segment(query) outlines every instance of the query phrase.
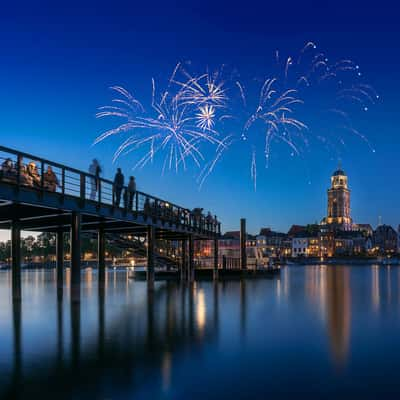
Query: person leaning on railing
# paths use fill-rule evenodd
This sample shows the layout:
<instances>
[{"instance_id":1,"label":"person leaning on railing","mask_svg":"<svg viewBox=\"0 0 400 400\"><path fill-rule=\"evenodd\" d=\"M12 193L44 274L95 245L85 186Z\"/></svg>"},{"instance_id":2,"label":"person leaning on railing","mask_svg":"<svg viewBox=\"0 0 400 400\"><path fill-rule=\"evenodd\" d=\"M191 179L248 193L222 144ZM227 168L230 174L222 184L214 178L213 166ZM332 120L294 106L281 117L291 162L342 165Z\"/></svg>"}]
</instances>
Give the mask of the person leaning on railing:
<instances>
[{"instance_id":1,"label":"person leaning on railing","mask_svg":"<svg viewBox=\"0 0 400 400\"><path fill-rule=\"evenodd\" d=\"M33 179L31 176L28 172L28 169L26 165L20 164L20 184L26 186L32 187L33 185Z\"/></svg>"},{"instance_id":2,"label":"person leaning on railing","mask_svg":"<svg viewBox=\"0 0 400 400\"><path fill-rule=\"evenodd\" d=\"M17 173L16 169L11 159L12 158L8 158L6 159L5 159L1 166L1 178L3 181L14 182L16 181Z\"/></svg>"},{"instance_id":3,"label":"person leaning on railing","mask_svg":"<svg viewBox=\"0 0 400 400\"><path fill-rule=\"evenodd\" d=\"M34 162L30 162L28 165L27 169L27 173L30 178L32 179L32 183L31 186L38 188L42 187L41 186L41 178L39 173L38 168Z\"/></svg>"},{"instance_id":4,"label":"person leaning on railing","mask_svg":"<svg viewBox=\"0 0 400 400\"><path fill-rule=\"evenodd\" d=\"M48 166L46 171L44 174L44 188L54 193L59 185L59 183L58 179L51 166Z\"/></svg>"}]
</instances>

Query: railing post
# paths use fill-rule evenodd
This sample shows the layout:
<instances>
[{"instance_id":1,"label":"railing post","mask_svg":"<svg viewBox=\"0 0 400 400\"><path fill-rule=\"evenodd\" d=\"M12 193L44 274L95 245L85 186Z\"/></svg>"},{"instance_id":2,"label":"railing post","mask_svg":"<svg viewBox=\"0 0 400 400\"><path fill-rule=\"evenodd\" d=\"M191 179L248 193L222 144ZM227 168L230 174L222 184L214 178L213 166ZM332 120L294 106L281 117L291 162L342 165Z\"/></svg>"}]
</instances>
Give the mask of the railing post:
<instances>
[{"instance_id":1,"label":"railing post","mask_svg":"<svg viewBox=\"0 0 400 400\"><path fill-rule=\"evenodd\" d=\"M139 195L137 191L135 193L135 209L137 213L139 209Z\"/></svg>"},{"instance_id":2,"label":"railing post","mask_svg":"<svg viewBox=\"0 0 400 400\"><path fill-rule=\"evenodd\" d=\"M102 183L100 178L99 177L97 181L98 187L98 203L101 204L102 202Z\"/></svg>"},{"instance_id":3,"label":"railing post","mask_svg":"<svg viewBox=\"0 0 400 400\"><path fill-rule=\"evenodd\" d=\"M84 173L81 173L80 176L80 196L81 200L85 200L86 196L86 178Z\"/></svg>"},{"instance_id":4,"label":"railing post","mask_svg":"<svg viewBox=\"0 0 400 400\"><path fill-rule=\"evenodd\" d=\"M225 270L227 269L227 262L226 255L223 255L222 258L222 269Z\"/></svg>"},{"instance_id":5,"label":"railing post","mask_svg":"<svg viewBox=\"0 0 400 400\"><path fill-rule=\"evenodd\" d=\"M45 176L44 168L45 166L43 161L41 161L41 188L42 192L44 189L44 174Z\"/></svg>"},{"instance_id":6,"label":"railing post","mask_svg":"<svg viewBox=\"0 0 400 400\"><path fill-rule=\"evenodd\" d=\"M115 188L113 183L112 185L112 205L114 208L115 204Z\"/></svg>"},{"instance_id":7,"label":"railing post","mask_svg":"<svg viewBox=\"0 0 400 400\"><path fill-rule=\"evenodd\" d=\"M20 186L21 182L21 168L23 164L23 157L20 155L18 155L17 158L17 185Z\"/></svg>"},{"instance_id":8,"label":"railing post","mask_svg":"<svg viewBox=\"0 0 400 400\"><path fill-rule=\"evenodd\" d=\"M161 214L159 208L159 204L157 199L155 199L154 204L155 217L158 218L162 215Z\"/></svg>"},{"instance_id":9,"label":"railing post","mask_svg":"<svg viewBox=\"0 0 400 400\"><path fill-rule=\"evenodd\" d=\"M65 193L65 169L63 166L62 171L62 175L61 179L62 183L62 194L64 197Z\"/></svg>"}]
</instances>

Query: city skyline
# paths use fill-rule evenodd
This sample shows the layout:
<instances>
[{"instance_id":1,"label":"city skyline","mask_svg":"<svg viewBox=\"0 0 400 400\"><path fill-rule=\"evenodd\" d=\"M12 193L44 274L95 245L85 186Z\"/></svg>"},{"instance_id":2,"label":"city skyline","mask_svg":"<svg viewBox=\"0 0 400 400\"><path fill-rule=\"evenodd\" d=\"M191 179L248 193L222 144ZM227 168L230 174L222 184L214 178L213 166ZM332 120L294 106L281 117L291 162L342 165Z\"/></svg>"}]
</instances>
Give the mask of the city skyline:
<instances>
[{"instance_id":1,"label":"city skyline","mask_svg":"<svg viewBox=\"0 0 400 400\"><path fill-rule=\"evenodd\" d=\"M325 213L322 217L312 220L301 223L297 223L297 221L292 221L286 229L277 229L276 227L265 224L263 225L261 224L252 231L248 230L248 234L257 235L263 228L268 228L274 231L279 231L284 233L288 232L293 225L307 225L318 224L318 225L326 223L326 216L327 214L326 205L328 202L328 213L332 212L331 211L332 205L329 197L329 193L335 185L332 180L332 179L336 178L335 174L339 172L343 173L343 174L346 179L345 187L348 188L348 176L346 172L342 170L342 164L343 163L339 162L331 177L331 181L332 187L327 186L328 190L328 197L326 194L326 189L324 194L325 196ZM367 221L354 220L350 219L351 223L350 225L357 225L356 221L359 223L364 222L372 226L372 228L376 228L382 225L387 225L391 226L396 230L399 224L392 225L383 221L380 215L375 225L373 222ZM0 230L0 242L6 241L10 239L10 233L4 230ZM27 231L22 233L23 237L26 237L32 235L35 237L37 236L37 232L31 232ZM233 229L223 229L223 232L238 231L238 227L233 226ZM352 206L346 211L352 215ZM349 207L347 204L346 207Z\"/></svg>"}]
</instances>

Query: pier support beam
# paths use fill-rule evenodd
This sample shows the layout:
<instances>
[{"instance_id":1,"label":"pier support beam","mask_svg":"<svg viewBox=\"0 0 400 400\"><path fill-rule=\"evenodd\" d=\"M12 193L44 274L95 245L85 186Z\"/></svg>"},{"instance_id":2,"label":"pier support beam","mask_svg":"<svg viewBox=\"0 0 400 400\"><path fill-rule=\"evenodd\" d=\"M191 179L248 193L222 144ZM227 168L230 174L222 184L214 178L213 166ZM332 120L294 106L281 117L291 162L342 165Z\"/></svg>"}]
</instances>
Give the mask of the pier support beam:
<instances>
[{"instance_id":1,"label":"pier support beam","mask_svg":"<svg viewBox=\"0 0 400 400\"><path fill-rule=\"evenodd\" d=\"M11 228L11 252L12 266L11 264L12 272L12 298L17 301L21 300L21 231L20 226L18 221L13 221Z\"/></svg>"},{"instance_id":2,"label":"pier support beam","mask_svg":"<svg viewBox=\"0 0 400 400\"><path fill-rule=\"evenodd\" d=\"M186 239L184 239L182 240L181 257L181 276L180 274L181 281L184 281L187 277L187 273L186 275L187 269L187 243Z\"/></svg>"},{"instance_id":3,"label":"pier support beam","mask_svg":"<svg viewBox=\"0 0 400 400\"><path fill-rule=\"evenodd\" d=\"M214 239L214 259L213 272L213 276L214 280L217 280L218 278L218 271L219 253L219 244L218 239Z\"/></svg>"},{"instance_id":4,"label":"pier support beam","mask_svg":"<svg viewBox=\"0 0 400 400\"><path fill-rule=\"evenodd\" d=\"M194 280L195 271L194 270L194 238L192 234L190 234L189 237L189 253L188 272L188 280L189 282L193 282Z\"/></svg>"},{"instance_id":5,"label":"pier support beam","mask_svg":"<svg viewBox=\"0 0 400 400\"><path fill-rule=\"evenodd\" d=\"M106 264L105 266L106 239L105 231L103 227L101 227L98 231L98 281L99 287L104 287L105 283L105 272Z\"/></svg>"},{"instance_id":6,"label":"pier support beam","mask_svg":"<svg viewBox=\"0 0 400 400\"><path fill-rule=\"evenodd\" d=\"M62 230L58 230L56 234L56 265L57 287L57 293L59 297L62 296L63 290L63 286L64 252L64 234Z\"/></svg>"},{"instance_id":7,"label":"pier support beam","mask_svg":"<svg viewBox=\"0 0 400 400\"><path fill-rule=\"evenodd\" d=\"M150 285L154 285L155 271L155 242L156 238L155 233L155 227L151 225L150 224L147 228L147 245L148 243L147 250L147 280Z\"/></svg>"},{"instance_id":8,"label":"pier support beam","mask_svg":"<svg viewBox=\"0 0 400 400\"><path fill-rule=\"evenodd\" d=\"M72 213L71 228L71 237L70 241L71 255L71 300L74 302L79 302L80 300L81 269L81 214L74 212Z\"/></svg>"},{"instance_id":9,"label":"pier support beam","mask_svg":"<svg viewBox=\"0 0 400 400\"><path fill-rule=\"evenodd\" d=\"M247 269L247 265L246 244L246 219L242 218L240 221L240 266L241 270L245 270Z\"/></svg>"}]
</instances>

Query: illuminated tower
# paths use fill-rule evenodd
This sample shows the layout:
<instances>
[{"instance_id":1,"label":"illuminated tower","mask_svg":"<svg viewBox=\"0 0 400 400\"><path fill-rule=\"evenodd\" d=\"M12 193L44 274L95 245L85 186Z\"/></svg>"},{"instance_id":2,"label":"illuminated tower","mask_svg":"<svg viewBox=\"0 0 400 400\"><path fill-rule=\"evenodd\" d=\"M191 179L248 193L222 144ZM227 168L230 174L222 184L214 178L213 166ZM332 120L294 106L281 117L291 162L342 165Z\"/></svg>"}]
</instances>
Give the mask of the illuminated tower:
<instances>
[{"instance_id":1,"label":"illuminated tower","mask_svg":"<svg viewBox=\"0 0 400 400\"><path fill-rule=\"evenodd\" d=\"M352 230L352 220L350 214L350 191L348 188L348 179L344 171L340 168L334 172L331 178L331 186L328 190L328 213L325 219L325 224L330 225L335 229L346 230Z\"/></svg>"}]
</instances>

